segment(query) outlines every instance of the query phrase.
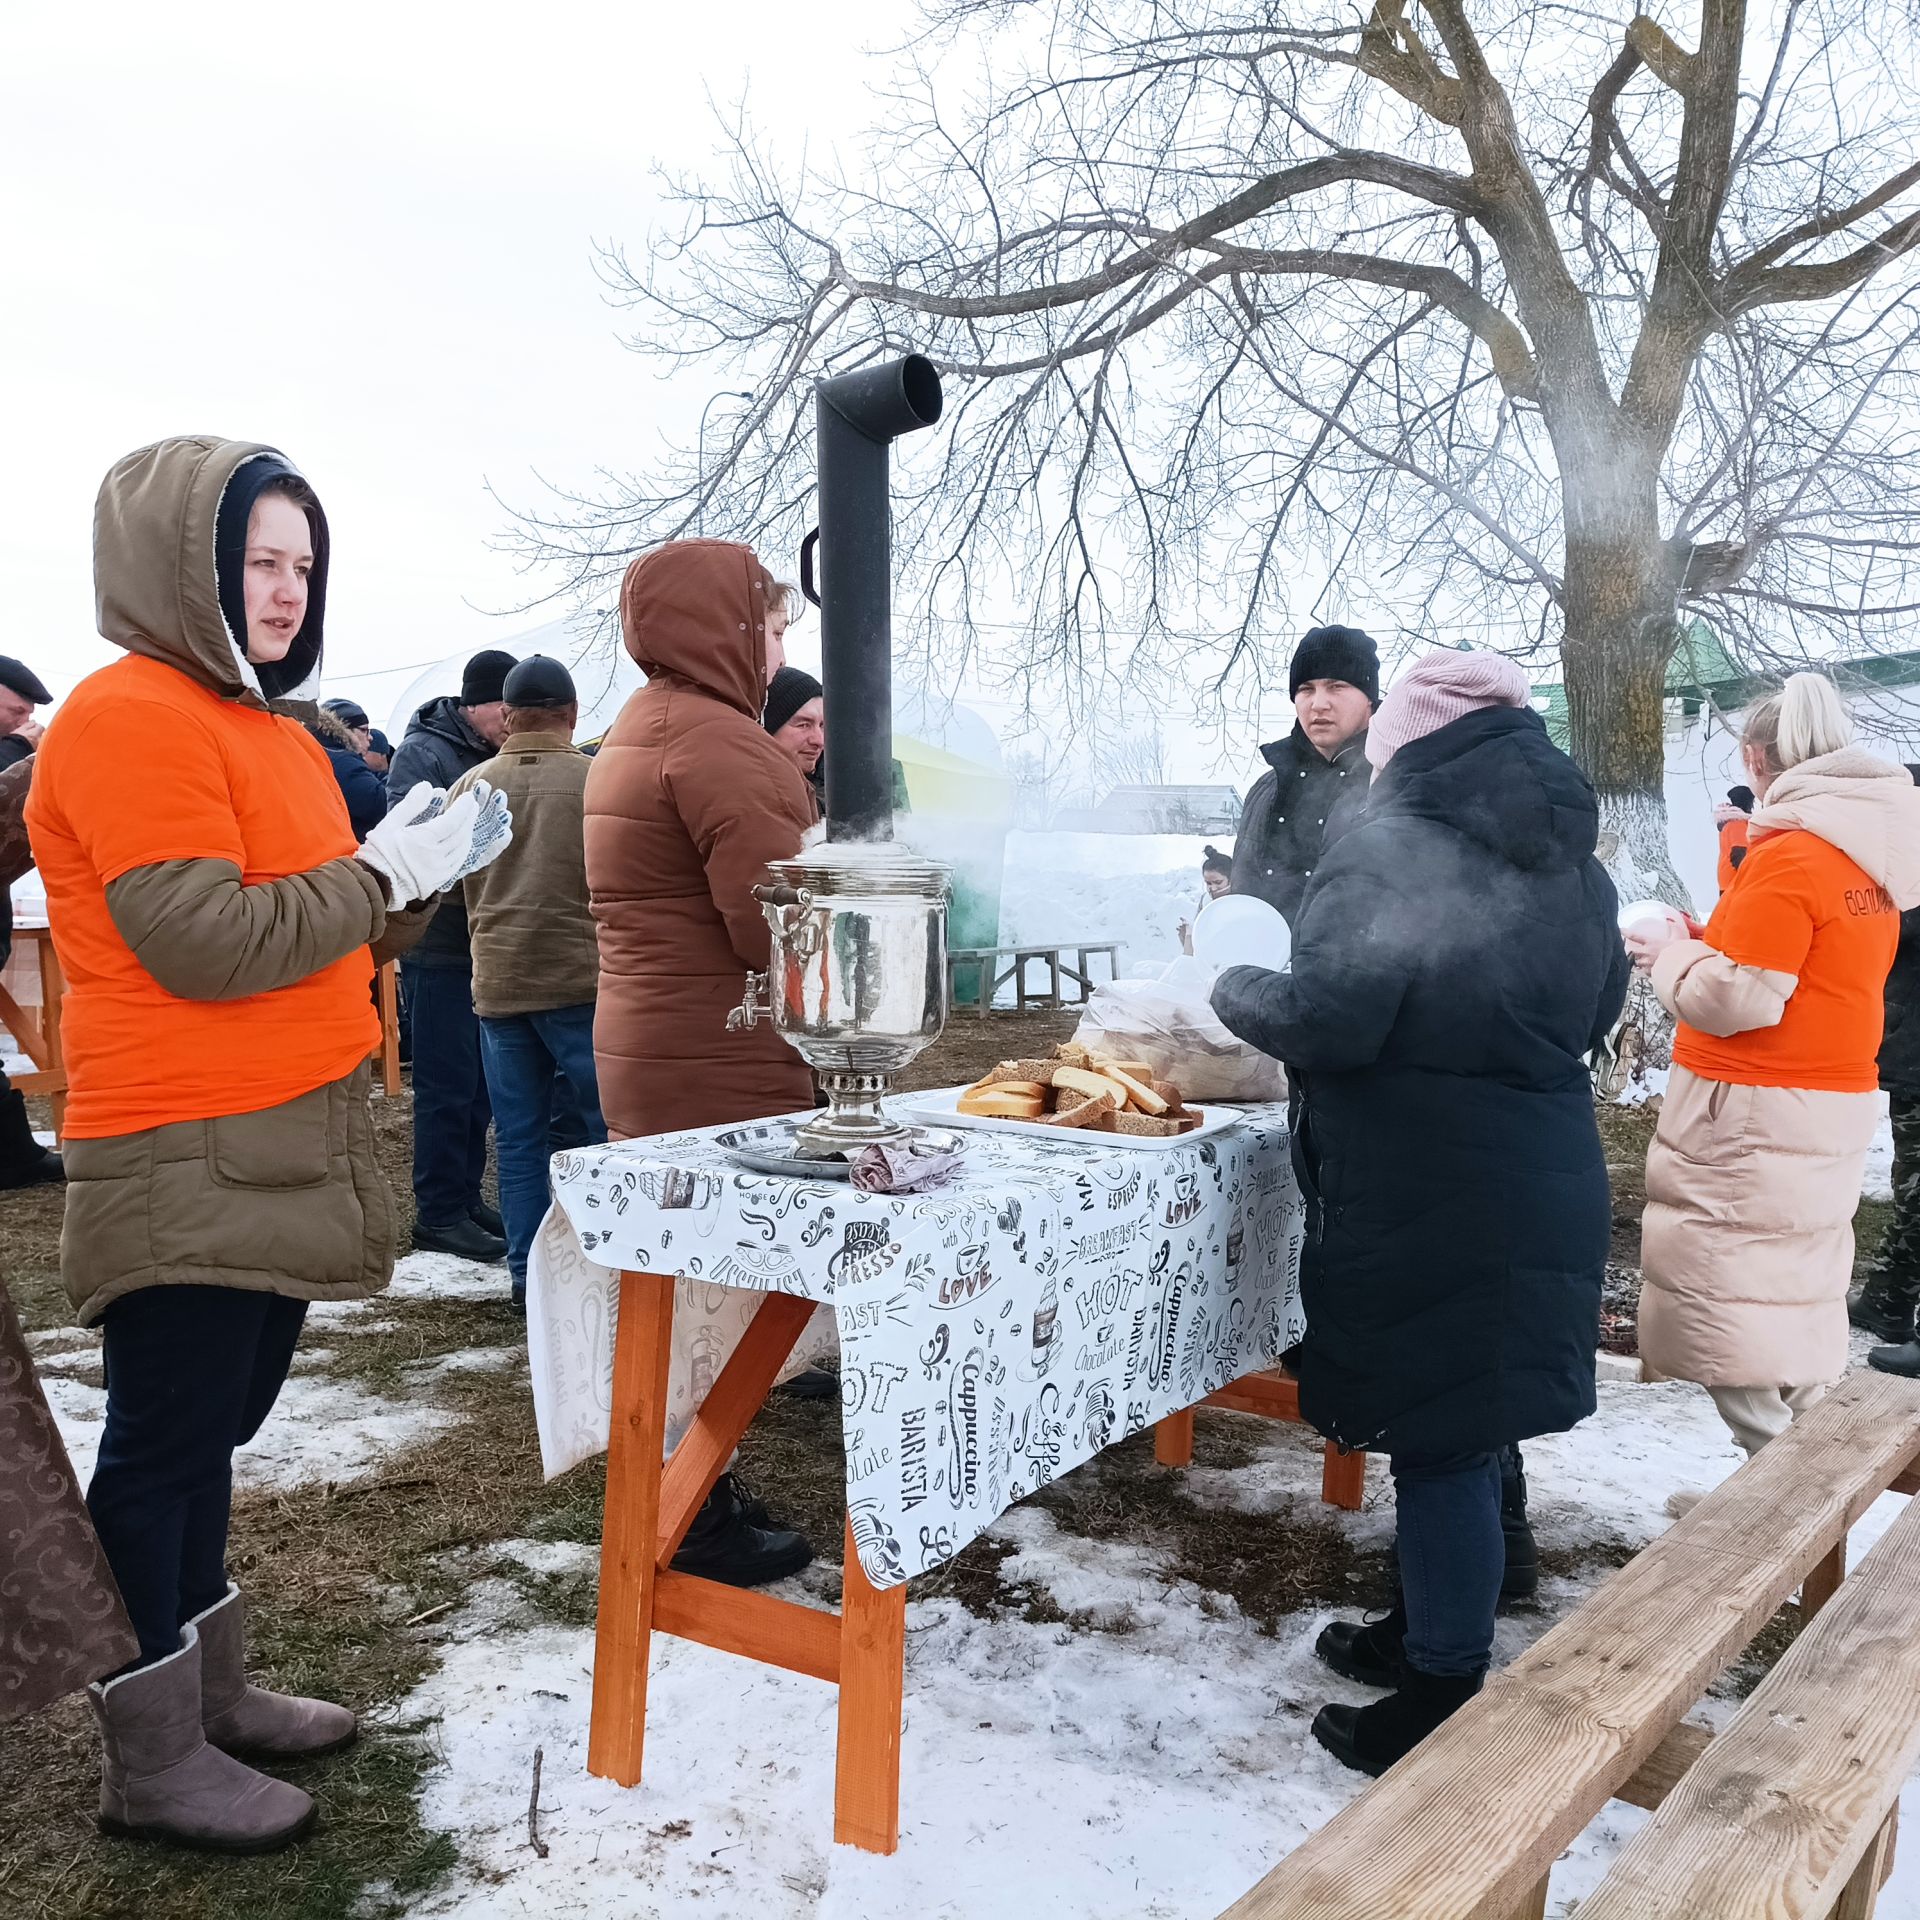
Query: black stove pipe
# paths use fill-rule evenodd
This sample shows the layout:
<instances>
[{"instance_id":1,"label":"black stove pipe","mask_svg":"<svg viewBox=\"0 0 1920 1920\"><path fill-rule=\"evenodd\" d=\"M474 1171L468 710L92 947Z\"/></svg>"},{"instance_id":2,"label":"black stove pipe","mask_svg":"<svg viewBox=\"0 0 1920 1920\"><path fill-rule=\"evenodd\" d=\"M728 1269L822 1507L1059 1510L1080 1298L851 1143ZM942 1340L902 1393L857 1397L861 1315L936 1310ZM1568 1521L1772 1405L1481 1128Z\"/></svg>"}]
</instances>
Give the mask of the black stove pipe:
<instances>
[{"instance_id":1,"label":"black stove pipe","mask_svg":"<svg viewBox=\"0 0 1920 1920\"><path fill-rule=\"evenodd\" d=\"M935 424L943 409L940 377L928 358L914 355L819 382L816 388L822 677L826 690L826 805L828 840L892 838L891 561L890 444L896 437Z\"/></svg>"}]
</instances>

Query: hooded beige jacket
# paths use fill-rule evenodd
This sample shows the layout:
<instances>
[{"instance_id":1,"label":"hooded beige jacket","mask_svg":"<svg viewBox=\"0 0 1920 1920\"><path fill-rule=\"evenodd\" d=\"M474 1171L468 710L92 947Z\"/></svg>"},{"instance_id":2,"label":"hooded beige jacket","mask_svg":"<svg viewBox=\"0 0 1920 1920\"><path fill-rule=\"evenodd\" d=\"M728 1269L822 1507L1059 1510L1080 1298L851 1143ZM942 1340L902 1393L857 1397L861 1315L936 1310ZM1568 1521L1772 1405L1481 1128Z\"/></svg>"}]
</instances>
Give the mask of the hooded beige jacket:
<instances>
[{"instance_id":1,"label":"hooded beige jacket","mask_svg":"<svg viewBox=\"0 0 1920 1920\"><path fill-rule=\"evenodd\" d=\"M1846 1292L1853 1265L1852 1221L1878 1112L1878 1095L1712 1078L1675 1065L1648 1160L1639 1338L1647 1373L1719 1386L1808 1387L1838 1378L1847 1360ZM1751 823L1755 848L1774 835L1804 831L1840 850L1901 911L1920 903L1920 791L1905 770L1855 747L1806 762L1778 778ZM1664 1004L1697 1033L1716 1037L1721 1056L1738 1051L1739 1036L1770 1034L1813 977L1738 964L1702 940L1669 946L1654 965L1653 984ZM1764 879L1764 863L1749 858L1728 897ZM1806 966L1833 965L1817 941L1810 948ZM1849 983L1878 997L1882 979Z\"/></svg>"},{"instance_id":2,"label":"hooded beige jacket","mask_svg":"<svg viewBox=\"0 0 1920 1920\"><path fill-rule=\"evenodd\" d=\"M26 817L46 884L54 940L69 968L70 1060L76 1104L86 1093L88 1023L122 1030L143 972L157 1017L181 1002L179 1025L208 1035L270 1021L277 996L300 994L323 971L337 976L336 999L370 972L389 936L416 933L424 915L389 915L381 879L351 856L352 837L325 758L305 740L289 754L257 680L230 637L219 605L214 556L219 500L238 469L270 448L193 437L163 442L126 457L105 479L95 515L95 578L101 632L141 664L130 681L126 662L84 681L54 719L41 750ZM328 1301L363 1297L387 1284L395 1251L392 1201L374 1152L365 1062L354 1059L265 1104L250 1090L244 1039L230 1068L174 1095L172 1079L143 1091L127 1070L128 1050L101 1044L100 1058L121 1076L114 1099L166 1101L190 1117L139 1129L68 1138L62 1265L69 1295L85 1323L132 1290L166 1284L218 1285ZM97 764L114 704L151 683L155 697L176 685L205 713L204 740L162 742L191 773L200 802L227 779L235 842L248 844L248 809L339 809L341 854L303 872L249 878L235 860L167 856L168 769ZM95 847L124 828L133 809L156 856L125 871L100 871ZM272 737L274 778L311 776L312 793L262 789L246 742ZM228 702L259 715L238 730L222 718ZM319 634L303 629L295 644L317 658ZM309 623L324 602L319 564Z\"/></svg>"}]
</instances>

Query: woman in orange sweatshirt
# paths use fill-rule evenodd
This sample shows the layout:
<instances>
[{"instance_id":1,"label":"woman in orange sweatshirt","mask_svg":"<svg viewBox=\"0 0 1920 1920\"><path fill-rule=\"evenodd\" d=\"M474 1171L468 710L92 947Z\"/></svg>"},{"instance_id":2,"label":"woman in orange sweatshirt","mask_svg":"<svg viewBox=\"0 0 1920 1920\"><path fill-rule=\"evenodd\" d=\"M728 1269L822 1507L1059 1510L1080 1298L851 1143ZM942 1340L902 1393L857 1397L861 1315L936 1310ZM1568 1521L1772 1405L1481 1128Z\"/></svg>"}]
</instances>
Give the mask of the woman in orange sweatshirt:
<instances>
[{"instance_id":1,"label":"woman in orange sweatshirt","mask_svg":"<svg viewBox=\"0 0 1920 1920\"><path fill-rule=\"evenodd\" d=\"M1852 1221L1878 1113L1876 1055L1882 1031L1882 989L1897 946L1900 911L1920 902L1920 793L1904 769L1852 745L1852 724L1829 680L1801 673L1749 713L1742 753L1757 799L1747 855L1700 938L1630 933L1627 943L1678 1023L1672 1075L1648 1162L1639 1343L1649 1374L1703 1383L1741 1446L1753 1454L1843 1373L1847 1356L1846 1292L1853 1261Z\"/></svg>"}]
</instances>

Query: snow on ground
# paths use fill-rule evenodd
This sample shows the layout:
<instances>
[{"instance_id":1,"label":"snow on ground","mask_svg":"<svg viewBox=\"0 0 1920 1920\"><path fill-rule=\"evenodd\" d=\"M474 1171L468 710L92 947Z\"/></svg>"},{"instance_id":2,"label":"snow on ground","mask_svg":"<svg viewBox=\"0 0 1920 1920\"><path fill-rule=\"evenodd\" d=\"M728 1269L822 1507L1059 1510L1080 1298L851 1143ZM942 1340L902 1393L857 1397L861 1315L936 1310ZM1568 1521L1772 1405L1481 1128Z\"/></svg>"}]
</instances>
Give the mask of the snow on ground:
<instances>
[{"instance_id":1,"label":"snow on ground","mask_svg":"<svg viewBox=\"0 0 1920 1920\"><path fill-rule=\"evenodd\" d=\"M1869 1150L1863 1181L1863 1198L1890 1204L1893 1197L1892 1183L1893 1143L1888 1098L1882 1093L1880 1122Z\"/></svg>"},{"instance_id":2,"label":"snow on ground","mask_svg":"<svg viewBox=\"0 0 1920 1920\"><path fill-rule=\"evenodd\" d=\"M292 1373L259 1435L235 1456L235 1486L283 1490L311 1483L341 1483L362 1477L388 1457L443 1430L455 1416L424 1402L390 1399L367 1391L351 1378L322 1371L337 1349L319 1342L297 1348ZM98 1376L97 1333L62 1328L33 1338L36 1366L81 1483L91 1477L104 1417L105 1393L86 1376ZM400 1260L390 1292L367 1302L309 1308L309 1341L316 1326L374 1329L381 1301L392 1298L493 1299L507 1291L504 1269L478 1266L439 1254L415 1254ZM427 1378L438 1372L513 1364L515 1352L486 1348L446 1357L419 1370Z\"/></svg>"},{"instance_id":3,"label":"snow on ground","mask_svg":"<svg viewBox=\"0 0 1920 1920\"><path fill-rule=\"evenodd\" d=\"M506 1581L481 1579L445 1629L443 1667L393 1714L399 1724L430 1721L440 1757L424 1785L425 1821L456 1834L462 1866L417 1912L482 1920L752 1913L760 1920L972 1920L1015 1910L1077 1920L1209 1920L1366 1784L1334 1763L1307 1733L1320 1703L1376 1697L1329 1674L1310 1652L1326 1611L1289 1616L1268 1636L1227 1601L1165 1573L1148 1544L1087 1541L1032 1506L1004 1515L995 1534L1014 1547L1001 1576L1048 1592L1072 1624L977 1619L951 1599L909 1603L900 1851L883 1859L831 1844L835 1695L830 1687L667 1638L655 1641L644 1786L629 1793L584 1771L594 1642L590 1631L515 1622L519 1602ZM1739 1460L1704 1393L1695 1387L1605 1382L1595 1420L1526 1449L1538 1531L1550 1548L1609 1538L1641 1543L1667 1525L1662 1503L1674 1486L1713 1484ZM1191 1471L1193 1497L1274 1512L1317 1493L1318 1454L1298 1429L1260 1426L1249 1467ZM1647 1815L1610 1804L1556 1867L1550 1916L1570 1915ZM1502 1621L1497 1658L1508 1659L1605 1577L1553 1582L1543 1609ZM497 1556L543 1573L590 1565L591 1548L510 1541ZM1885 1920L1920 1920L1920 1856L1902 1861L1878 1908ZM1360 1539L1380 1540L1392 1525L1385 1473L1375 1468L1366 1512L1333 1518ZM543 1748L540 1861L526 1844L527 1797L535 1746ZM1856 1530L1856 1555L1902 1504L1888 1495ZM1732 1706L1709 1700L1703 1717L1723 1724Z\"/></svg>"},{"instance_id":4,"label":"snow on ground","mask_svg":"<svg viewBox=\"0 0 1920 1920\"><path fill-rule=\"evenodd\" d=\"M1070 944L1079 940L1123 942L1122 969L1171 960L1179 953L1178 923L1193 918L1204 895L1199 869L1205 842L1203 837L1018 831L1008 834L1003 882L1000 938L1003 943Z\"/></svg>"}]
</instances>

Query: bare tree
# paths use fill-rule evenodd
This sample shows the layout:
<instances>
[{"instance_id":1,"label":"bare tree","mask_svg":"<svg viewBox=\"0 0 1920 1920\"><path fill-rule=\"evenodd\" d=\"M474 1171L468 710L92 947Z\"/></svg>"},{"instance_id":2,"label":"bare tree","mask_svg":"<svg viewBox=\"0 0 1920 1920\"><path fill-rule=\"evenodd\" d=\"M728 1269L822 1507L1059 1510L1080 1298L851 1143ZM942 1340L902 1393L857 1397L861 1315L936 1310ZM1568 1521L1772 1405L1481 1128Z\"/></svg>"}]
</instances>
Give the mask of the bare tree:
<instances>
[{"instance_id":1,"label":"bare tree","mask_svg":"<svg viewBox=\"0 0 1920 1920\"><path fill-rule=\"evenodd\" d=\"M1098 743L1093 754L1096 776L1110 786L1127 784L1153 786L1165 784L1168 778L1168 764L1165 737L1157 722L1150 722L1144 726Z\"/></svg>"},{"instance_id":2,"label":"bare tree","mask_svg":"<svg viewBox=\"0 0 1920 1920\"><path fill-rule=\"evenodd\" d=\"M637 548L693 526L788 542L811 520L810 380L912 346L943 366L952 400L938 438L902 463L903 598L942 673L990 660L1068 707L1145 673L1241 697L1274 669L1269 637L1292 584L1363 567L1414 636L1469 637L1563 667L1575 752L1600 789L1621 884L1682 897L1665 844L1662 675L1684 611L1707 611L1751 666L1872 644L1920 611L1912 570L1920 528L1920 126L1912 0L1673 0L1670 25L1601 0L1295 0L932 0L926 33L898 57L884 139L858 178L785 168L737 121L726 179L679 183L680 224L638 259L605 254L608 284L639 316L634 345L674 370L751 375L757 399L703 476L684 455L522 519L522 538L589 595Z\"/></svg>"}]
</instances>

